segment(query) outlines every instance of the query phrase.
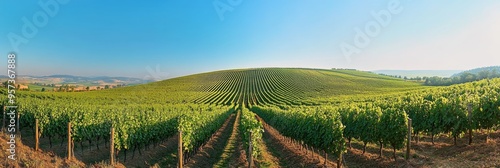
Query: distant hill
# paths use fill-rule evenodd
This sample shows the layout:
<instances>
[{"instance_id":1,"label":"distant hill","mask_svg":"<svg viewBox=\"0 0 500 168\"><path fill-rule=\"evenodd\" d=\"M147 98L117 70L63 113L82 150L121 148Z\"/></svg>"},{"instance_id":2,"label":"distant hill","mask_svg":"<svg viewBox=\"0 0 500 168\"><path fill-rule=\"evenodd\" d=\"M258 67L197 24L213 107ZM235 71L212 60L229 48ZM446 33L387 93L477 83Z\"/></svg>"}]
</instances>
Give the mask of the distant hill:
<instances>
[{"instance_id":1,"label":"distant hill","mask_svg":"<svg viewBox=\"0 0 500 168\"><path fill-rule=\"evenodd\" d=\"M150 82L149 80L145 80L137 78L123 77L109 77L105 76L87 77L78 76L66 75L53 75L49 76L45 76L40 78L62 78L64 81L64 83L83 83L87 82L96 83L115 83L134 84L140 84Z\"/></svg>"},{"instance_id":2,"label":"distant hill","mask_svg":"<svg viewBox=\"0 0 500 168\"><path fill-rule=\"evenodd\" d=\"M460 77L462 74L467 73L477 75L481 76L479 75L482 73L488 73L489 75L493 75L495 74L500 75L500 66L491 66L489 67L485 67L477 68L461 72L453 75L452 77Z\"/></svg>"},{"instance_id":3,"label":"distant hill","mask_svg":"<svg viewBox=\"0 0 500 168\"><path fill-rule=\"evenodd\" d=\"M404 77L405 76L409 78L422 77L431 77L435 76L442 77L449 77L455 74L462 72L462 70L378 70L374 71L370 71L379 74L383 74L393 76L400 76Z\"/></svg>"},{"instance_id":4,"label":"distant hill","mask_svg":"<svg viewBox=\"0 0 500 168\"><path fill-rule=\"evenodd\" d=\"M426 78L424 83L425 85L438 86L446 86L450 85L463 83L477 81L484 79L500 78L500 66L493 66L489 67L486 67L478 68L461 72L453 75L450 77L439 77L435 76L427 78Z\"/></svg>"},{"instance_id":5,"label":"distant hill","mask_svg":"<svg viewBox=\"0 0 500 168\"><path fill-rule=\"evenodd\" d=\"M18 76L17 79L19 83L31 83L54 84L71 84L88 86L107 85L133 85L147 83L152 81L149 80L145 80L137 78L123 77L109 77L105 76L89 77L78 76L68 75L61 75L39 76L33 76L26 75L22 76ZM9 77L0 74L0 80L5 80Z\"/></svg>"}]
</instances>

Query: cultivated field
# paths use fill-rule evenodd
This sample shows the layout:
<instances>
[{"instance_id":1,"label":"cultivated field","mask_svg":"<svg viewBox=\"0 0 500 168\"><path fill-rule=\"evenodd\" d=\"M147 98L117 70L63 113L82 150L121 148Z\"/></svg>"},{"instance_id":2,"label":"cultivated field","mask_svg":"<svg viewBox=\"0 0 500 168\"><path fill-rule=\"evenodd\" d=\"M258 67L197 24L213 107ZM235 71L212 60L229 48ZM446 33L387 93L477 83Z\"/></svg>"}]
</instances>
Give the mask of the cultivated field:
<instances>
[{"instance_id":1,"label":"cultivated field","mask_svg":"<svg viewBox=\"0 0 500 168\"><path fill-rule=\"evenodd\" d=\"M17 92L22 139L22 152L30 153L16 162L2 161L4 167L32 167L36 165L48 165L43 167L62 167L109 166L111 150L117 167L177 167L180 161L184 167L247 167L250 163L255 167L337 167L340 163L344 167L500 167L499 145L500 139L500 78L443 87L430 87L398 79L355 70L294 69L282 68L260 68L228 70L191 75L147 84L101 91L72 93L56 92L47 93ZM409 122L411 118L411 152L409 159L405 159ZM38 145L41 152L32 151L36 146L36 131L40 137ZM67 162L69 150L71 161ZM3 96L7 90L1 89Z\"/></svg>"}]
</instances>

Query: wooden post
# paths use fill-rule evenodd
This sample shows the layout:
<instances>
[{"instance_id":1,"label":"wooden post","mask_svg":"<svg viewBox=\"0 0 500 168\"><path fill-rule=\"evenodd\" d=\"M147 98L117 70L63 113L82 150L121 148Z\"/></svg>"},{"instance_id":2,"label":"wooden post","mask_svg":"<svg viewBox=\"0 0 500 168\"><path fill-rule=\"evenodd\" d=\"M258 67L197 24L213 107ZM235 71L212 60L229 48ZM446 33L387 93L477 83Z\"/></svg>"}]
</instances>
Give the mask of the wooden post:
<instances>
[{"instance_id":1,"label":"wooden post","mask_svg":"<svg viewBox=\"0 0 500 168\"><path fill-rule=\"evenodd\" d=\"M68 138L68 155L67 159L70 160L72 159L72 146L71 131L71 122L68 122L68 128L67 132Z\"/></svg>"},{"instance_id":2,"label":"wooden post","mask_svg":"<svg viewBox=\"0 0 500 168\"><path fill-rule=\"evenodd\" d=\"M249 164L249 168L251 168L253 165L253 159L252 152L253 154L252 143L252 132L249 132L249 147L248 152L249 150L248 158L249 158L248 160Z\"/></svg>"},{"instance_id":3,"label":"wooden post","mask_svg":"<svg viewBox=\"0 0 500 168\"><path fill-rule=\"evenodd\" d=\"M469 130L469 143L467 144L471 145L472 141L472 117L471 119L472 115L471 117L472 111L472 105L469 103L467 107L468 113Z\"/></svg>"},{"instance_id":4,"label":"wooden post","mask_svg":"<svg viewBox=\"0 0 500 168\"><path fill-rule=\"evenodd\" d=\"M39 123L38 119L35 119L35 151L38 151L39 149Z\"/></svg>"},{"instance_id":5,"label":"wooden post","mask_svg":"<svg viewBox=\"0 0 500 168\"><path fill-rule=\"evenodd\" d=\"M19 121L20 117L20 113L16 110L17 114L17 119L16 126L17 124L16 134L21 138L20 124Z\"/></svg>"},{"instance_id":6,"label":"wooden post","mask_svg":"<svg viewBox=\"0 0 500 168\"><path fill-rule=\"evenodd\" d=\"M325 157L324 164L326 168L327 163L327 159L328 155L326 151L323 150L325 156L323 157Z\"/></svg>"},{"instance_id":7,"label":"wooden post","mask_svg":"<svg viewBox=\"0 0 500 168\"><path fill-rule=\"evenodd\" d=\"M74 158L76 157L74 155L75 151L74 153L74 148L75 144L74 146L74 141L71 141L71 157Z\"/></svg>"},{"instance_id":8,"label":"wooden post","mask_svg":"<svg viewBox=\"0 0 500 168\"><path fill-rule=\"evenodd\" d=\"M339 156L337 163L337 168L341 168L342 166L342 151L341 153L340 151Z\"/></svg>"},{"instance_id":9,"label":"wooden post","mask_svg":"<svg viewBox=\"0 0 500 168\"><path fill-rule=\"evenodd\" d=\"M114 127L112 124L110 132L110 163L113 167L115 163L115 158L114 154L115 156L114 149L114 135L115 129L114 131Z\"/></svg>"},{"instance_id":10,"label":"wooden post","mask_svg":"<svg viewBox=\"0 0 500 168\"><path fill-rule=\"evenodd\" d=\"M178 144L178 166L179 168L183 168L183 148L182 135L182 131L179 131Z\"/></svg>"},{"instance_id":11,"label":"wooden post","mask_svg":"<svg viewBox=\"0 0 500 168\"><path fill-rule=\"evenodd\" d=\"M314 148L315 147L311 146L311 157L314 158Z\"/></svg>"},{"instance_id":12,"label":"wooden post","mask_svg":"<svg viewBox=\"0 0 500 168\"><path fill-rule=\"evenodd\" d=\"M5 125L6 111L6 106L3 106L3 114L2 127L2 131L5 131Z\"/></svg>"},{"instance_id":13,"label":"wooden post","mask_svg":"<svg viewBox=\"0 0 500 168\"><path fill-rule=\"evenodd\" d=\"M407 143L406 156L406 160L409 160L411 156L410 157L411 143L411 134L412 130L411 132L412 126L412 119L410 118L408 118L408 132Z\"/></svg>"}]
</instances>

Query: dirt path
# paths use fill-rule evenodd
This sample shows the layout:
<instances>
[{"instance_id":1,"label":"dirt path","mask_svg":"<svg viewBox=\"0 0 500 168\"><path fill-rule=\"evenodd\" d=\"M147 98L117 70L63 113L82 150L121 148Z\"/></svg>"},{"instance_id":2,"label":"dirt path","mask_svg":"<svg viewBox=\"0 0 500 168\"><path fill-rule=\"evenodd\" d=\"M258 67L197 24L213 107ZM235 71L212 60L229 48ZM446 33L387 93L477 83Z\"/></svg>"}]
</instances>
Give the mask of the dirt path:
<instances>
[{"instance_id":1,"label":"dirt path","mask_svg":"<svg viewBox=\"0 0 500 168\"><path fill-rule=\"evenodd\" d=\"M256 167L269 167L273 168L280 167L279 164L279 159L271 153L270 149L267 146L263 139L262 139L259 141L260 145L259 147L261 151L260 157L256 159Z\"/></svg>"},{"instance_id":2,"label":"dirt path","mask_svg":"<svg viewBox=\"0 0 500 168\"><path fill-rule=\"evenodd\" d=\"M484 167L500 167L500 130L492 133L488 142L485 141L486 137L486 132L475 132L472 145L467 145L468 141L467 136L457 139L457 146L453 145L452 138L446 137L442 137L438 138L433 146L428 137L417 145L412 141L412 149L414 149L415 153L418 157L412 160L411 163L417 167Z\"/></svg>"},{"instance_id":3,"label":"dirt path","mask_svg":"<svg viewBox=\"0 0 500 168\"><path fill-rule=\"evenodd\" d=\"M233 113L226 121L222 126L214 135L212 139L207 142L197 154L192 157L190 161L186 165L186 167L213 167L220 160L227 157L226 150L220 150L225 148L233 134L235 122L237 117Z\"/></svg>"},{"instance_id":4,"label":"dirt path","mask_svg":"<svg viewBox=\"0 0 500 168\"><path fill-rule=\"evenodd\" d=\"M269 125L260 119L263 123L265 131L263 137L265 144L268 148L271 154L279 160L277 164L281 167L336 167L336 163L332 161L330 156L325 166L325 158L316 152L312 152L292 143L286 138L279 133L279 132ZM269 160L273 160L271 157Z\"/></svg>"},{"instance_id":5,"label":"dirt path","mask_svg":"<svg viewBox=\"0 0 500 168\"><path fill-rule=\"evenodd\" d=\"M190 162L185 167L248 167L246 155L246 151L243 145L239 128L240 116L239 112L234 116L232 116L231 121L221 127L216 134L213 140L209 141L198 154L194 156ZM261 143L261 157L254 159L255 167L279 167L277 163L277 159L273 156L267 151L267 147L262 140Z\"/></svg>"},{"instance_id":6,"label":"dirt path","mask_svg":"<svg viewBox=\"0 0 500 168\"><path fill-rule=\"evenodd\" d=\"M146 149L142 149L142 155L140 155L137 150L133 159L131 149L128 154L126 162L123 161L124 158L122 154L120 162L127 167L149 167L153 166L168 167L177 167L177 157L178 137L178 133L165 141L157 145L151 145Z\"/></svg>"},{"instance_id":7,"label":"dirt path","mask_svg":"<svg viewBox=\"0 0 500 168\"><path fill-rule=\"evenodd\" d=\"M241 137L239 133L240 114L242 113L238 112L233 126L232 129L231 135L228 140L223 149L223 153L221 155L220 160L213 166L216 167L247 167L245 155L245 152L242 145L241 141Z\"/></svg>"},{"instance_id":8,"label":"dirt path","mask_svg":"<svg viewBox=\"0 0 500 168\"><path fill-rule=\"evenodd\" d=\"M491 138L489 142L485 144L485 134L479 132L474 134L473 143L472 145L467 145L468 141L467 137L457 139L457 146L453 145L453 139L444 135L436 137L435 144L432 144L429 136L421 137L418 145L412 140L411 153L412 158L408 161L403 158L405 150L397 150L398 161L394 161L392 154L392 149L385 147L383 151L383 157L379 158L378 151L378 145L374 144L368 144L366 153L362 154L363 143L357 140L353 140L352 149L348 149L348 152L345 156L345 162L348 167L500 167L500 130L491 134Z\"/></svg>"}]
</instances>

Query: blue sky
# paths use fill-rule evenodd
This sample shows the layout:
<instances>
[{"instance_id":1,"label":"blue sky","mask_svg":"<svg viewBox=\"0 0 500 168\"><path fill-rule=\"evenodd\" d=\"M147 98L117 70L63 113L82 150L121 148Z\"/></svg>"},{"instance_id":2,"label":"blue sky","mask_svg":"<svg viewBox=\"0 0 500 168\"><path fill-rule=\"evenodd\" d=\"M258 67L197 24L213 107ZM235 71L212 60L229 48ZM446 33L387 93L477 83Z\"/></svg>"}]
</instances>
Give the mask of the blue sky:
<instances>
[{"instance_id":1,"label":"blue sky","mask_svg":"<svg viewBox=\"0 0 500 168\"><path fill-rule=\"evenodd\" d=\"M56 0L24 1L0 0L0 53L6 57L9 52L16 51L18 58L18 73L26 75L40 75L65 74L87 76L125 76L141 78L154 75L149 72L158 68L164 78L224 69L262 67L353 68L364 70L396 69L411 70L461 70L500 64L500 1L494 0L471 1L433 0L414 1L408 0L345 1L265 0L243 0L235 5L226 0L192 1L179 0L142 2L134 1L88 0L84 1ZM356 28L365 33L373 31L368 44L360 47L355 45ZM371 13L382 13L388 10L391 18L384 27ZM359 52L345 56L341 43L356 47ZM34 26L38 32L22 33L27 24L23 19ZM54 4L47 9L38 3ZM400 12L390 13L391 5ZM373 28L373 23L379 24L379 29ZM6 63L2 63L0 69L6 69Z\"/></svg>"}]
</instances>

